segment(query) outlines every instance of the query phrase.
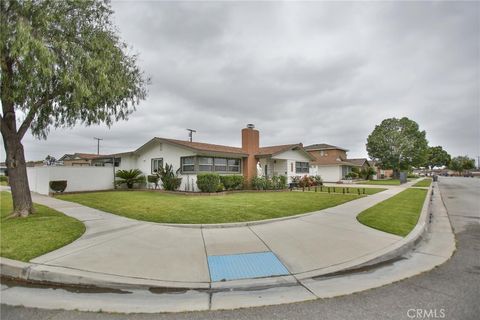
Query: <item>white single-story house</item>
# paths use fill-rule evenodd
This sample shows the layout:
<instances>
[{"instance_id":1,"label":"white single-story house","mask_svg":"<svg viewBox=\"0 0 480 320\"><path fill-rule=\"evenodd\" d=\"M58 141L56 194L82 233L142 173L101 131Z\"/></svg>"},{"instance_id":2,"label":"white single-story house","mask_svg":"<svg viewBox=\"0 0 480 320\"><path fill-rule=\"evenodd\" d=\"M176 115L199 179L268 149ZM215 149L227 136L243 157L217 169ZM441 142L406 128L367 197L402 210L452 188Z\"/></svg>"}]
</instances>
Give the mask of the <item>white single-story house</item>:
<instances>
[{"instance_id":1,"label":"white single-story house","mask_svg":"<svg viewBox=\"0 0 480 320\"><path fill-rule=\"evenodd\" d=\"M275 146L260 147L259 132L253 125L249 125L242 130L242 147L236 147L180 140L156 137L151 139L134 151L105 156L94 160L92 166L101 161L111 164L114 158L116 170L140 169L146 175L154 174L159 167L168 164L173 166L173 170L178 171L183 180L179 190L188 191L198 191L196 184L196 177L198 173L214 172L223 175L235 174L244 176L247 181L257 175L257 164L260 165L265 176L284 175L288 177L288 182L294 176L309 174L309 162L315 159L303 147L301 143Z\"/></svg>"}]
</instances>

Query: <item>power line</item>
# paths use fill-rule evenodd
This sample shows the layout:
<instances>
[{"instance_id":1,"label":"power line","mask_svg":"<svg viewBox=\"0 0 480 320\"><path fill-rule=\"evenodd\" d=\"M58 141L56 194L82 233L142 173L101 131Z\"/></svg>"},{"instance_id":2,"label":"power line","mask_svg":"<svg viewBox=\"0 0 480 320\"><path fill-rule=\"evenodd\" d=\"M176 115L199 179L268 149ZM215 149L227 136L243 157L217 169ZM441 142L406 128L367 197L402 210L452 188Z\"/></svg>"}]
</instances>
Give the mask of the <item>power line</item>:
<instances>
[{"instance_id":1,"label":"power line","mask_svg":"<svg viewBox=\"0 0 480 320\"><path fill-rule=\"evenodd\" d=\"M94 137L95 140L97 140L97 155L99 155L100 141L104 139L100 138Z\"/></svg>"},{"instance_id":2,"label":"power line","mask_svg":"<svg viewBox=\"0 0 480 320\"><path fill-rule=\"evenodd\" d=\"M185 130L189 131L189 139L191 143L193 139L193 133L196 133L197 131L192 129L188 129L188 128Z\"/></svg>"}]
</instances>

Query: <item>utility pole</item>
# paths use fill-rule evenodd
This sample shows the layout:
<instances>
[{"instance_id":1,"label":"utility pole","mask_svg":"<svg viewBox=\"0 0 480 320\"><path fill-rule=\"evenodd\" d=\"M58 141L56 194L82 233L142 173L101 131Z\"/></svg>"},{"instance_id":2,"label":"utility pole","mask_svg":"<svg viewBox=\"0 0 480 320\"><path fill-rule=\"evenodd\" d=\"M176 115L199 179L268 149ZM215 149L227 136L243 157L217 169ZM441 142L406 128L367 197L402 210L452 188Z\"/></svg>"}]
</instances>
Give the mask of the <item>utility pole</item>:
<instances>
[{"instance_id":1,"label":"utility pole","mask_svg":"<svg viewBox=\"0 0 480 320\"><path fill-rule=\"evenodd\" d=\"M99 155L100 141L104 139L100 138L98 138L94 137L95 140L97 140L97 155Z\"/></svg>"},{"instance_id":2,"label":"utility pole","mask_svg":"<svg viewBox=\"0 0 480 320\"><path fill-rule=\"evenodd\" d=\"M189 139L191 143L193 138L193 133L196 133L197 131L192 129L188 129L188 128L185 130L189 131Z\"/></svg>"}]
</instances>

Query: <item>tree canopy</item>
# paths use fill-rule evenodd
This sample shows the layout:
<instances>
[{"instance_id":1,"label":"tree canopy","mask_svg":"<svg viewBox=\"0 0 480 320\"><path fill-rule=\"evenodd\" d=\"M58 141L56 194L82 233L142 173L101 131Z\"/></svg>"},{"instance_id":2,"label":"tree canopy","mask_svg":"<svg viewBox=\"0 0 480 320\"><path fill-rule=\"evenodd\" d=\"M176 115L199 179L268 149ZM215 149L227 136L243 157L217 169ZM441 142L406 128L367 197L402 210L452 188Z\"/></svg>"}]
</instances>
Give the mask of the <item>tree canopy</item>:
<instances>
[{"instance_id":1,"label":"tree canopy","mask_svg":"<svg viewBox=\"0 0 480 320\"><path fill-rule=\"evenodd\" d=\"M15 215L27 216L33 209L29 190L23 146L21 140L30 128L33 135L39 138L46 138L50 127L71 127L78 124L90 125L103 123L109 126L114 122L126 118L146 96L149 79L143 73L137 65L137 56L131 53L127 45L121 41L111 20L112 12L108 1L94 0L61 1L51 0L0 1L0 64L1 68L0 81L0 96L2 107L2 114L0 118L0 128L6 152L6 164L9 175Z\"/></svg>"},{"instance_id":2,"label":"tree canopy","mask_svg":"<svg viewBox=\"0 0 480 320\"><path fill-rule=\"evenodd\" d=\"M449 169L450 169L457 172L461 174L465 171L474 169L475 167L475 160L466 156L459 156L452 158L449 165Z\"/></svg>"},{"instance_id":3,"label":"tree canopy","mask_svg":"<svg viewBox=\"0 0 480 320\"><path fill-rule=\"evenodd\" d=\"M367 150L370 158L378 162L382 169L392 169L397 173L401 170L407 170L414 166L420 166L425 164L428 152L428 144L425 131L420 131L418 124L414 121L404 117L400 119L394 118L386 119L376 126L372 133L367 137Z\"/></svg>"},{"instance_id":4,"label":"tree canopy","mask_svg":"<svg viewBox=\"0 0 480 320\"><path fill-rule=\"evenodd\" d=\"M429 147L426 165L431 169L435 167L448 166L449 163L451 159L451 157L441 146L438 146L434 147Z\"/></svg>"}]
</instances>

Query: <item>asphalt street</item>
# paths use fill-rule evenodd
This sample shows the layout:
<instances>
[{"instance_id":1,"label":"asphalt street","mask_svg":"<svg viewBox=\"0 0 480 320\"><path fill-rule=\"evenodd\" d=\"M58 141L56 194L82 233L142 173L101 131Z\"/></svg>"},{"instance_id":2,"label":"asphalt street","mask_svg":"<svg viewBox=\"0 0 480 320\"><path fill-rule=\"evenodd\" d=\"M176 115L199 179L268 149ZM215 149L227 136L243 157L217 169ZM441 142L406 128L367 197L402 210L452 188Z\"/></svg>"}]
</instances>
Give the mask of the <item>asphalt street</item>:
<instances>
[{"instance_id":1,"label":"asphalt street","mask_svg":"<svg viewBox=\"0 0 480 320\"><path fill-rule=\"evenodd\" d=\"M219 319L353 319L434 319L476 320L480 317L480 179L441 177L439 184L456 236L457 250L449 261L427 273L379 288L347 296L293 304L226 311L217 311L170 314L116 314L77 312L54 310L45 310L1 305L0 315L2 320L13 319L63 320L74 319Z\"/></svg>"}]
</instances>

